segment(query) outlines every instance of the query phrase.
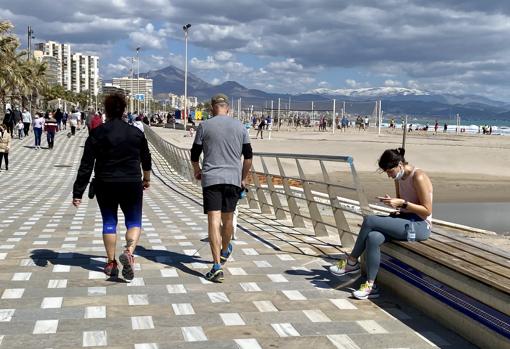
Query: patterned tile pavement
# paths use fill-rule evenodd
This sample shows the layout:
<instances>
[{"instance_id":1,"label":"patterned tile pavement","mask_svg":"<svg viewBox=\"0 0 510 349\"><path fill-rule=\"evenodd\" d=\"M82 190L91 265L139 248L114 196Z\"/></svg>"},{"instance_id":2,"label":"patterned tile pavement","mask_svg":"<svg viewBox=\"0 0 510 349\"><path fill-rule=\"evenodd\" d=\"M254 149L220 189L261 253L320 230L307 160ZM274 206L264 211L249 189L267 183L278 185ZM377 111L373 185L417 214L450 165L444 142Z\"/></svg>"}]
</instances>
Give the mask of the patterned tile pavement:
<instances>
[{"instance_id":1,"label":"patterned tile pavement","mask_svg":"<svg viewBox=\"0 0 510 349\"><path fill-rule=\"evenodd\" d=\"M388 293L375 302L350 299L349 287L357 286L360 281L331 280L325 268L329 265L327 254L339 254L339 247L242 208L233 256L225 266L225 284L210 284L202 276L210 266L210 252L206 241L207 233L206 216L202 214L199 191L182 181L153 149L155 175L152 187L145 194L143 222L144 230L136 256L136 277L131 283L107 279L102 272L105 255L102 243L101 218L95 201L86 199L78 210L71 205L71 190L87 133L83 129L75 137L67 138L64 132L57 134L55 149L32 150L33 136L23 140L14 140L9 171L0 171L0 348L63 348L96 347L145 349L166 348L239 348L243 349L312 347L319 348L472 348L470 344ZM118 230L124 226L121 217Z\"/></svg>"}]
</instances>

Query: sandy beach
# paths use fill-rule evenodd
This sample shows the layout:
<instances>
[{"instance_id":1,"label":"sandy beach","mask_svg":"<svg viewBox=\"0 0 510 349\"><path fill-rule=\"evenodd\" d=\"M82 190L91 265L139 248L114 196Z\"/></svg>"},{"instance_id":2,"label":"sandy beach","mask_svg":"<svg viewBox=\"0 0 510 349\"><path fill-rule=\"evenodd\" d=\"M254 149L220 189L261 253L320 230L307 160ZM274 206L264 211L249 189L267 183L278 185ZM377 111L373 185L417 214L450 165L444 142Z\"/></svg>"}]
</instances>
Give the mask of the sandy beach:
<instances>
[{"instance_id":1,"label":"sandy beach","mask_svg":"<svg viewBox=\"0 0 510 349\"><path fill-rule=\"evenodd\" d=\"M510 202L510 173L508 164L510 163L510 137L502 136L467 135L420 133L413 132L406 137L406 157L409 162L426 171L430 176L434 186L434 202ZM372 198L383 193L394 194L394 184L385 175L377 172L377 159L385 149L399 147L403 143L401 130L392 132L384 129L379 136L375 127L367 131L348 130L347 132L321 132L301 129L296 131L271 131L271 140L268 133L264 132L264 139L255 139L255 132L250 132L253 150L257 152L334 155L347 155L352 156L368 198ZM171 129L153 128L161 135L184 147L192 147L192 137L184 137L184 132ZM319 169L316 175L321 175Z\"/></svg>"}]
</instances>

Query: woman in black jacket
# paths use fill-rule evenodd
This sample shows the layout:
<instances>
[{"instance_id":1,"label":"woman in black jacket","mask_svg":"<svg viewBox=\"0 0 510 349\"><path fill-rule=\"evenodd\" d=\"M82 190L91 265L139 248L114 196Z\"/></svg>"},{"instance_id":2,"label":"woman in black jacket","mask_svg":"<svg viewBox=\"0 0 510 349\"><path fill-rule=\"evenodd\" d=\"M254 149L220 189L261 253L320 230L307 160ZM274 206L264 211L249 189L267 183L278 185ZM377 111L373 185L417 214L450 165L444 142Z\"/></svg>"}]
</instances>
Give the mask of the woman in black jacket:
<instances>
[{"instance_id":1,"label":"woman in black jacket","mask_svg":"<svg viewBox=\"0 0 510 349\"><path fill-rule=\"evenodd\" d=\"M122 274L126 280L132 280L134 276L134 260L133 253L140 236L142 219L142 208L143 190L150 187L151 157L145 135L139 129L124 122L122 118L126 105L124 97L119 95L110 95L105 98L104 103L107 121L102 125L92 130L86 141L84 151L73 190L73 206L78 207L91 176L93 169L95 174L93 182L103 221L103 238L108 259L104 271L107 276L118 276L118 269L115 257L116 241L117 212L119 205L124 214L127 231L125 249L119 257L119 261L123 265ZM141 175L140 164L143 170L143 180Z\"/></svg>"}]
</instances>

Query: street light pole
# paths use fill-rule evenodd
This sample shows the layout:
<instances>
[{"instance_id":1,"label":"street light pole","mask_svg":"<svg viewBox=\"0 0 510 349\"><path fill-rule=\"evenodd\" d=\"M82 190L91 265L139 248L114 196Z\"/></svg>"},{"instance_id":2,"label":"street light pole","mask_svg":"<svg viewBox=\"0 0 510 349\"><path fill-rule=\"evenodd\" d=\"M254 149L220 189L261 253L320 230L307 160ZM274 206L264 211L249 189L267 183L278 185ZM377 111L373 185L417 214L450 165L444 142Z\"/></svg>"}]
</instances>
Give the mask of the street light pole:
<instances>
[{"instance_id":1,"label":"street light pole","mask_svg":"<svg viewBox=\"0 0 510 349\"><path fill-rule=\"evenodd\" d=\"M188 54L188 33L189 29L191 26L191 24L187 24L183 26L183 29L185 37L185 70L184 91L184 129L186 132L188 114L187 109L187 86Z\"/></svg>"},{"instance_id":2,"label":"street light pole","mask_svg":"<svg viewBox=\"0 0 510 349\"><path fill-rule=\"evenodd\" d=\"M140 114L140 101L139 97L140 91L140 66L139 53L140 47L138 47L136 48L137 66L137 97L136 95L137 102L137 106L138 114Z\"/></svg>"}]
</instances>

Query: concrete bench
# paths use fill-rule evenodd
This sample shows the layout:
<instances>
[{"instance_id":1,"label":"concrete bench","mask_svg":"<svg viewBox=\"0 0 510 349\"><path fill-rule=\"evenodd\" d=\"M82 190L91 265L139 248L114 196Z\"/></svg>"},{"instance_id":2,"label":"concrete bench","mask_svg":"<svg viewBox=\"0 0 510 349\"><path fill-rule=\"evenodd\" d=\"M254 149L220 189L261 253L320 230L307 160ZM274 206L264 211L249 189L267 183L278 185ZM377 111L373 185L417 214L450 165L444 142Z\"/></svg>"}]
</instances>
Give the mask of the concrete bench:
<instances>
[{"instance_id":1,"label":"concrete bench","mask_svg":"<svg viewBox=\"0 0 510 349\"><path fill-rule=\"evenodd\" d=\"M382 244L381 267L377 280L384 288L394 292L473 343L483 348L510 348L510 253L484 244L478 243L435 226L432 234L428 241L413 243L396 241Z\"/></svg>"}]
</instances>

